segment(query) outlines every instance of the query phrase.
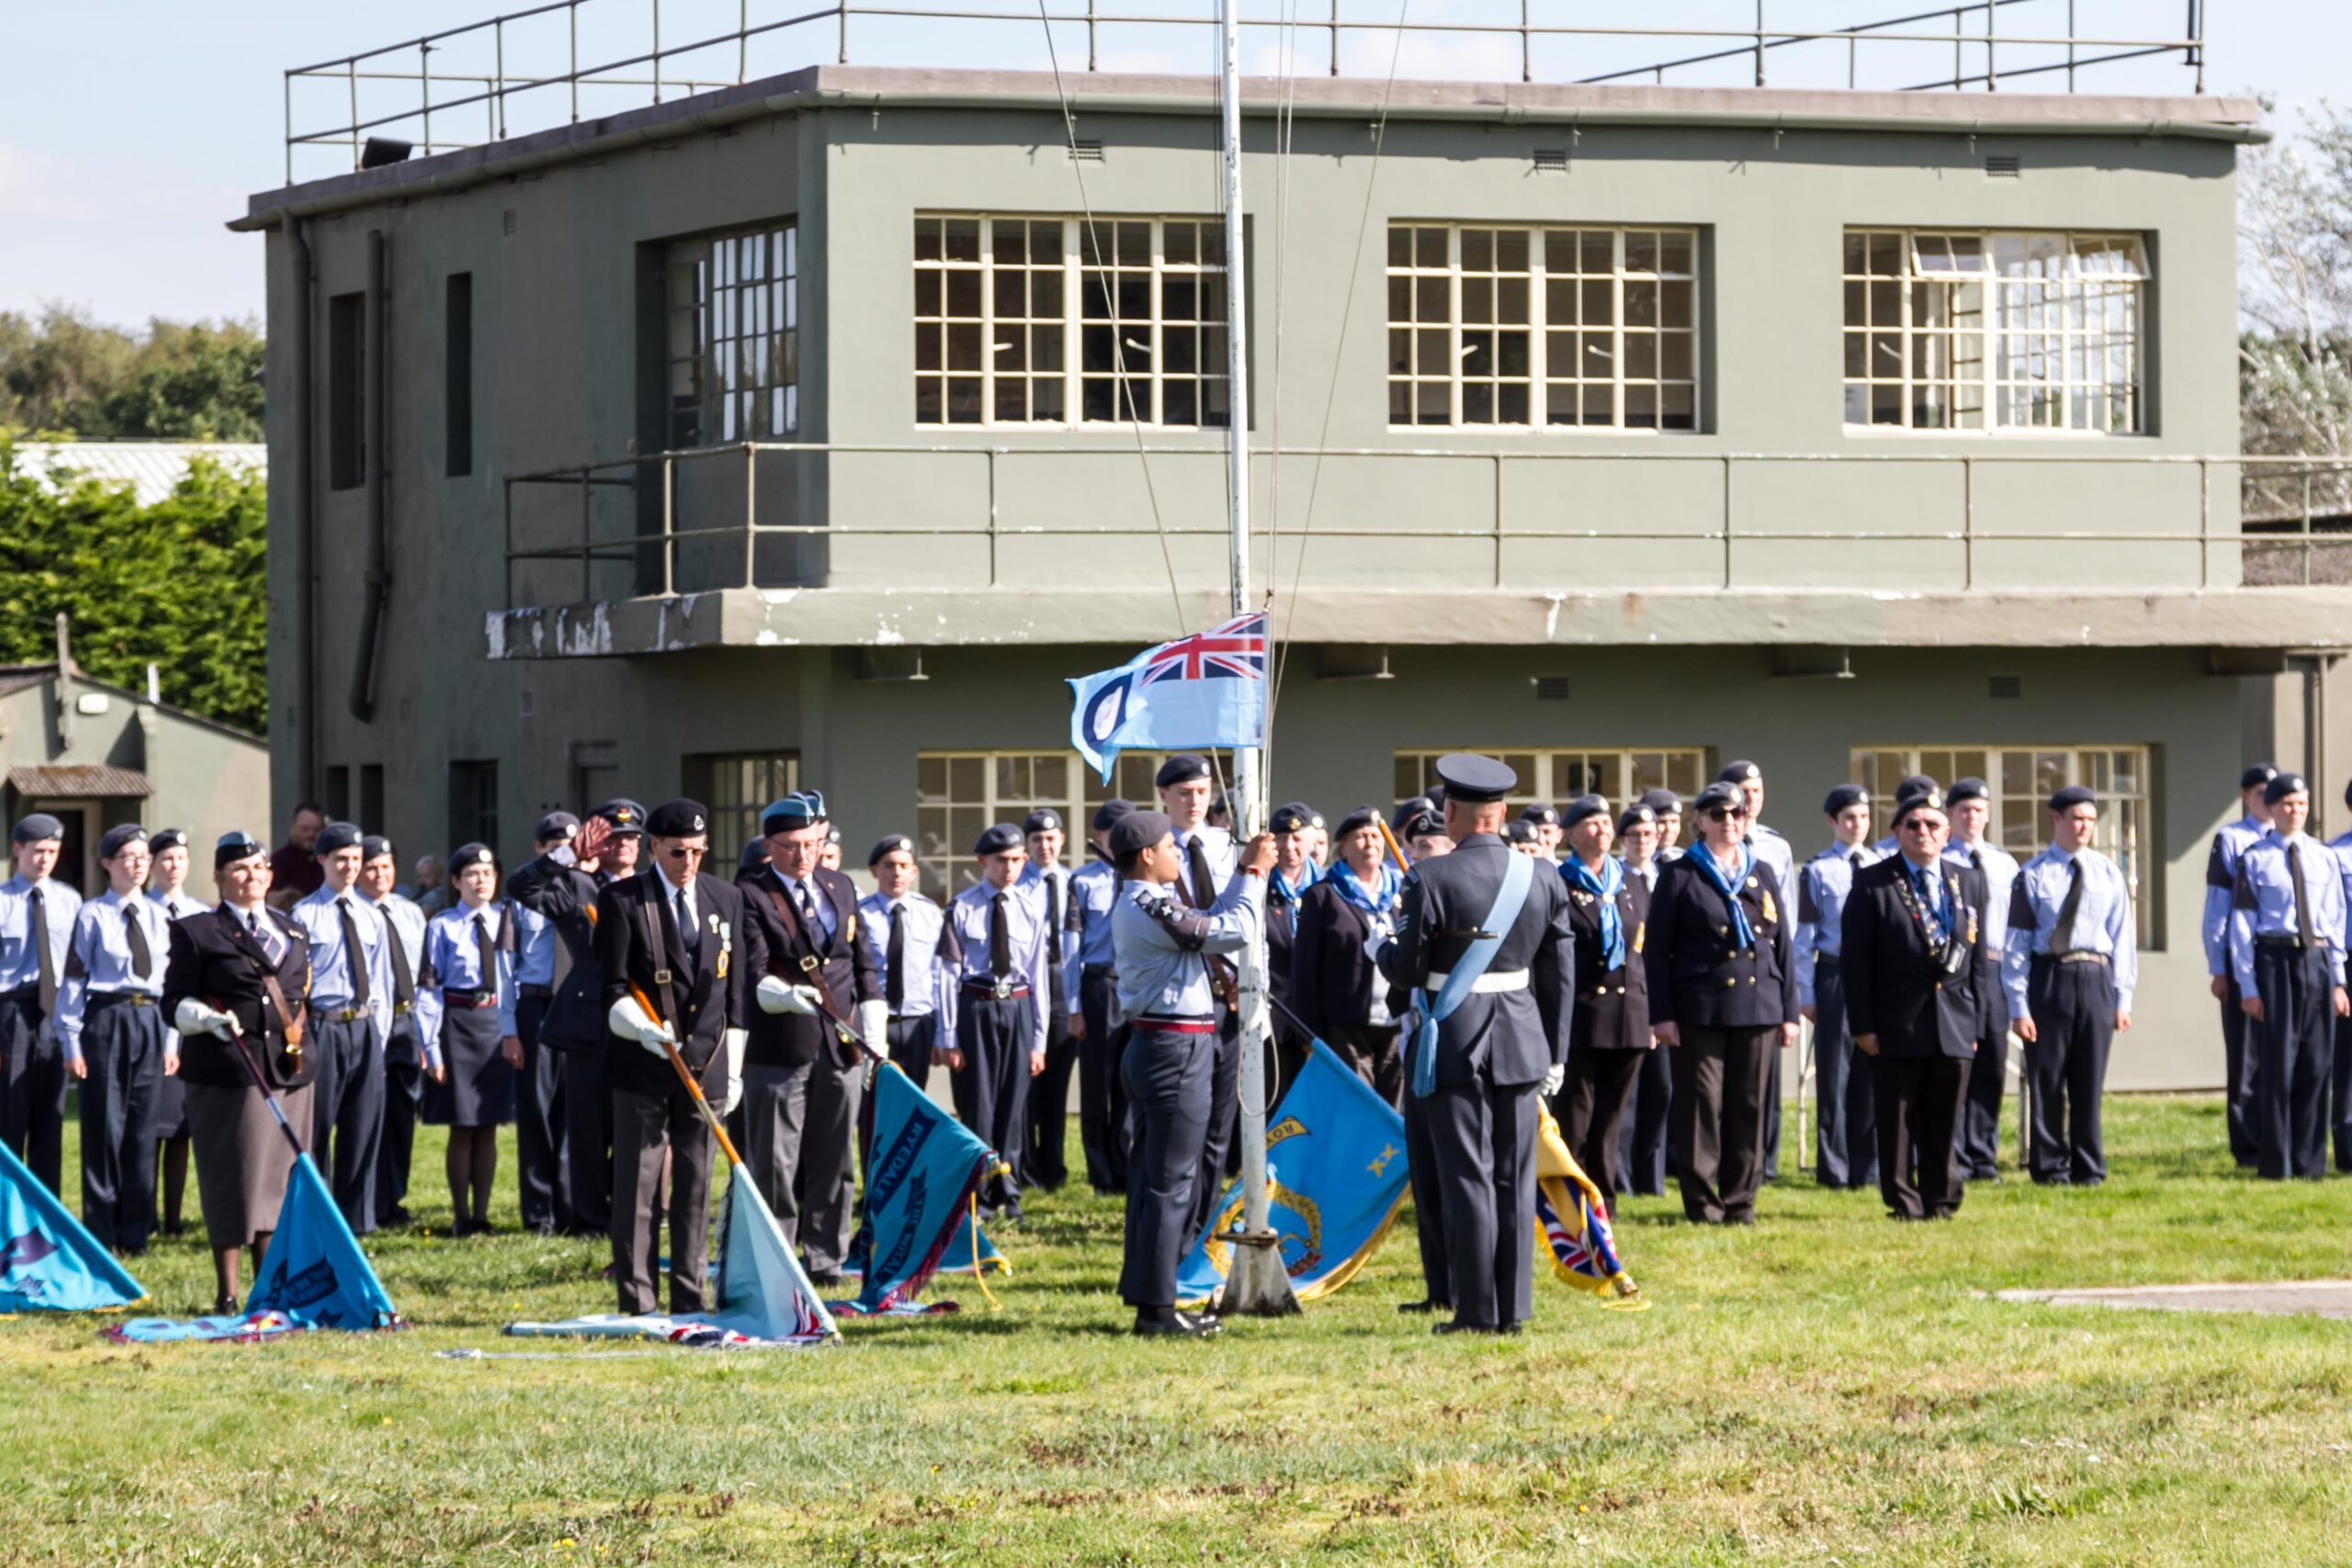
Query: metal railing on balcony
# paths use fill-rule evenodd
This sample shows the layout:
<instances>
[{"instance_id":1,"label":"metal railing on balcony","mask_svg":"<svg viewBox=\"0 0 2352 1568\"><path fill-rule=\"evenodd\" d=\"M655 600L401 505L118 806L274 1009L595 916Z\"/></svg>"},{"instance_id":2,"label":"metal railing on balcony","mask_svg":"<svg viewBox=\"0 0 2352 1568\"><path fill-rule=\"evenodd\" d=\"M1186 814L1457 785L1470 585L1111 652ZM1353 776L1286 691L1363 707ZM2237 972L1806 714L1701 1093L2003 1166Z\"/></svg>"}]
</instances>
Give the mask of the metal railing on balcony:
<instances>
[{"instance_id":1,"label":"metal railing on balcony","mask_svg":"<svg viewBox=\"0 0 2352 1568\"><path fill-rule=\"evenodd\" d=\"M1562 581L1561 569L1532 565L1538 552L1584 544L1605 553L1567 578L1606 589L1870 587L1839 565L1877 546L1940 547L1895 569L1905 592L1976 592L2052 586L2129 592L2352 583L2352 457L2260 455L2111 455L2096 452L1820 453L1283 447L1252 452L1253 472L1262 486L1271 463L1291 465L1283 524L1256 536L1280 585L1295 580L1280 552L1304 549L1322 565L1296 575L1309 588L1330 585L1329 564L1367 547L1476 547L1478 566L1452 548L1403 574L1458 587L1544 589ZM736 588L796 589L888 583L981 589L1031 581L1040 560L1071 570L1080 585L1164 570L1156 540L1223 540L1222 513L1201 507L1171 518L1104 493L1093 477L1036 471L1034 461L1136 464L1135 447L1049 442L1035 445L741 443L509 477L503 481L507 604L664 596ZM1595 526L1562 525L1543 516L1582 466L1641 468L1658 503ZM1291 517L1310 480L1354 464L1378 465L1381 477L1359 493L1399 499L1348 511L1328 504L1304 521ZM1173 468L1222 462L1214 446L1146 446L1165 500ZM1388 479L1396 463L1417 465L1455 505L1435 516ZM1859 525L1791 525L1810 504L1831 520L1893 504L1894 514ZM838 469L867 461L894 475L879 491ZM1890 501L1889 475L1925 469L1927 482ZM1007 468L1019 464L1021 515L1008 518ZM1822 481L1793 501L1788 479L1801 471ZM2086 513L2080 526L2050 526L2052 513ZM1637 562L1668 563L1673 572L1650 580ZM2277 497L2300 495L2301 513L2277 509ZM1089 547L1114 540L1133 547L1088 556ZM863 553L847 567L833 553L846 546Z\"/></svg>"},{"instance_id":2,"label":"metal railing on balcony","mask_svg":"<svg viewBox=\"0 0 2352 1568\"><path fill-rule=\"evenodd\" d=\"M371 137L431 155L770 76L817 63L978 65L1008 69L1113 69L1184 72L1195 68L1189 40L1216 22L1211 0L1065 0L1034 8L963 0L843 0L814 9L790 0L555 0L284 73L286 180L295 181L297 152L323 150L356 168ZM2125 62L2173 60L2187 72L2194 92L2205 91L2205 0L2188 0L2178 33L2120 32L2077 23L2099 0L1962 0L1840 28L1772 26L1766 0L1756 0L1753 26L1669 26L1629 10L1623 22L1569 21L1571 0L1448 0L1439 20L1371 12L1333 0L1309 0L1284 12L1277 0L1261 0L1240 22L1249 39L1273 39L1281 72L1340 74L1364 45L1363 73L1386 74L1389 51L1368 46L1401 37L1398 74L1524 81L1824 86L1951 91L2061 82L2073 92L2079 72Z\"/></svg>"}]
</instances>

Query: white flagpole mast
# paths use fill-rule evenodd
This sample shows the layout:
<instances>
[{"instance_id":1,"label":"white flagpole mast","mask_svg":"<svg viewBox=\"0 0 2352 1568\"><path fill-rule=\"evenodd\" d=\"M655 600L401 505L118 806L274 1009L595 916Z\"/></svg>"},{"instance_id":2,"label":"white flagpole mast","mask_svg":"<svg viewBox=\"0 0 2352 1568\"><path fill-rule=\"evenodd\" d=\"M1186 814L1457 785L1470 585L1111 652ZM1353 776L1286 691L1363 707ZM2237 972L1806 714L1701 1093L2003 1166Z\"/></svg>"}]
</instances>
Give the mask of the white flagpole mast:
<instances>
[{"instance_id":1,"label":"white flagpole mast","mask_svg":"<svg viewBox=\"0 0 2352 1568\"><path fill-rule=\"evenodd\" d=\"M1226 1312L1269 1315L1298 1311L1270 1218L1267 1175L1265 1056L1271 1031L1266 988L1267 952L1262 929L1244 953L1240 974L1238 1100L1244 1229L1231 1253L1232 1264L1219 1305ZM1244 226L1240 178L1240 103L1237 0L1222 0L1220 6L1225 254L1227 299L1228 467L1230 546L1230 615L1239 617L1250 609L1249 423L1247 377ZM1235 758L1236 822L1248 832L1261 830L1268 818L1261 782L1261 748L1238 748Z\"/></svg>"}]
</instances>

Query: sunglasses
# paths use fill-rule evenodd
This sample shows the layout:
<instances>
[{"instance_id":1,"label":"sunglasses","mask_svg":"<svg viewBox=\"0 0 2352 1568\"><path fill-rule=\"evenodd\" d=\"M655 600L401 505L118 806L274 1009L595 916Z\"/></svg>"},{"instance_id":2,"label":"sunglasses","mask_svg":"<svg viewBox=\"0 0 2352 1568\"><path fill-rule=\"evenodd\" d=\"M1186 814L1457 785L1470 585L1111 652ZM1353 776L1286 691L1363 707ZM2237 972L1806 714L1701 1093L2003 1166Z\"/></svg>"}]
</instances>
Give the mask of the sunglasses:
<instances>
[{"instance_id":1,"label":"sunglasses","mask_svg":"<svg viewBox=\"0 0 2352 1568\"><path fill-rule=\"evenodd\" d=\"M1906 819L1899 825L1900 830L1906 831L1931 832L1939 825L1930 819L1917 817Z\"/></svg>"},{"instance_id":2,"label":"sunglasses","mask_svg":"<svg viewBox=\"0 0 2352 1568\"><path fill-rule=\"evenodd\" d=\"M1750 815L1748 810L1744 805L1710 808L1706 815L1713 819L1721 820L1735 818L1744 818Z\"/></svg>"},{"instance_id":3,"label":"sunglasses","mask_svg":"<svg viewBox=\"0 0 2352 1568\"><path fill-rule=\"evenodd\" d=\"M707 852L707 849L685 846L677 846L668 852L669 858L678 861L705 858Z\"/></svg>"}]
</instances>

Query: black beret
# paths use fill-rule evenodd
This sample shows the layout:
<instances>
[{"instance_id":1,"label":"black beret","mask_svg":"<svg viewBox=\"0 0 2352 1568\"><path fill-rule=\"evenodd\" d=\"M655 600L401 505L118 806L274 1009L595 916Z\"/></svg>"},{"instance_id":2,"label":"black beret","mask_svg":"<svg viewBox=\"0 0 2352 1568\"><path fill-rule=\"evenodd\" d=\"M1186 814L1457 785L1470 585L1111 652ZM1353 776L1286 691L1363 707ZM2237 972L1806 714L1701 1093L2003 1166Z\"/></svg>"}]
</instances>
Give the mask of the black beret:
<instances>
[{"instance_id":1,"label":"black beret","mask_svg":"<svg viewBox=\"0 0 2352 1568\"><path fill-rule=\"evenodd\" d=\"M1641 796L1639 804L1649 808L1658 816L1679 815L1683 808L1682 800L1674 791L1661 787L1649 790Z\"/></svg>"},{"instance_id":2,"label":"black beret","mask_svg":"<svg viewBox=\"0 0 2352 1568\"><path fill-rule=\"evenodd\" d=\"M610 823L616 835L641 834L645 831L646 813L642 806L633 800L623 797L616 797L597 807L590 815Z\"/></svg>"},{"instance_id":3,"label":"black beret","mask_svg":"<svg viewBox=\"0 0 2352 1568\"><path fill-rule=\"evenodd\" d=\"M2239 787L2241 791L2266 786L2278 773L2278 767L2268 762L2259 762L2247 766L2242 773Z\"/></svg>"},{"instance_id":4,"label":"black beret","mask_svg":"<svg viewBox=\"0 0 2352 1568\"><path fill-rule=\"evenodd\" d=\"M1597 794L1590 794L1579 797L1568 804L1564 813L1560 814L1560 824L1564 829L1572 829L1588 818L1598 816L1606 818L1611 808L1606 798Z\"/></svg>"},{"instance_id":5,"label":"black beret","mask_svg":"<svg viewBox=\"0 0 2352 1568\"><path fill-rule=\"evenodd\" d=\"M389 838L381 835L369 835L363 838L361 847L364 863L394 854L394 847Z\"/></svg>"},{"instance_id":6,"label":"black beret","mask_svg":"<svg viewBox=\"0 0 2352 1568\"><path fill-rule=\"evenodd\" d=\"M770 852L764 838L753 837L747 840L739 856L738 873L752 871L771 862Z\"/></svg>"},{"instance_id":7,"label":"black beret","mask_svg":"<svg viewBox=\"0 0 2352 1568\"><path fill-rule=\"evenodd\" d=\"M1548 803L1538 802L1525 807L1519 815L1519 820L1540 826L1565 826L1564 818L1559 809Z\"/></svg>"},{"instance_id":8,"label":"black beret","mask_svg":"<svg viewBox=\"0 0 2352 1568\"><path fill-rule=\"evenodd\" d=\"M1399 837L1408 840L1419 838L1444 836L1446 829L1442 818L1432 812L1423 811L1408 818L1398 830Z\"/></svg>"},{"instance_id":9,"label":"black beret","mask_svg":"<svg viewBox=\"0 0 2352 1568\"><path fill-rule=\"evenodd\" d=\"M812 800L808 792L793 792L771 803L763 808L761 820L762 833L765 835L798 830L814 825L822 819L821 803Z\"/></svg>"},{"instance_id":10,"label":"black beret","mask_svg":"<svg viewBox=\"0 0 2352 1568\"><path fill-rule=\"evenodd\" d=\"M1869 805L1871 798L1869 792L1859 785L1848 784L1834 787L1825 798L1823 808L1824 815L1834 818L1853 805Z\"/></svg>"},{"instance_id":11,"label":"black beret","mask_svg":"<svg viewBox=\"0 0 2352 1568\"><path fill-rule=\"evenodd\" d=\"M2352 782L2347 782L2345 798L2347 807L2352 807Z\"/></svg>"},{"instance_id":12,"label":"black beret","mask_svg":"<svg viewBox=\"0 0 2352 1568\"><path fill-rule=\"evenodd\" d=\"M1511 844L1531 844L1538 842L1535 823L1522 818L1514 819L1507 824L1505 836Z\"/></svg>"},{"instance_id":13,"label":"black beret","mask_svg":"<svg viewBox=\"0 0 2352 1568\"><path fill-rule=\"evenodd\" d=\"M987 857L1023 848L1024 840L1021 830L1008 823L1000 823L988 828L977 840L972 852L977 857Z\"/></svg>"},{"instance_id":14,"label":"black beret","mask_svg":"<svg viewBox=\"0 0 2352 1568\"><path fill-rule=\"evenodd\" d=\"M1209 777L1212 770L1205 759L1193 753L1179 753L1165 761L1155 776L1155 786L1161 788Z\"/></svg>"},{"instance_id":15,"label":"black beret","mask_svg":"<svg viewBox=\"0 0 2352 1568\"><path fill-rule=\"evenodd\" d=\"M187 847L188 840L186 831L175 828L167 828L158 831L150 838L151 851L159 854L167 849Z\"/></svg>"},{"instance_id":16,"label":"black beret","mask_svg":"<svg viewBox=\"0 0 2352 1568\"><path fill-rule=\"evenodd\" d=\"M568 811L557 810L543 816L534 827L534 842L546 842L551 840L570 841L577 832L581 825L578 818Z\"/></svg>"},{"instance_id":17,"label":"black beret","mask_svg":"<svg viewBox=\"0 0 2352 1568\"><path fill-rule=\"evenodd\" d=\"M1947 807L1952 807L1971 799L1989 799L1989 787L1984 780L1971 776L1956 780L1946 793Z\"/></svg>"},{"instance_id":18,"label":"black beret","mask_svg":"<svg viewBox=\"0 0 2352 1568\"><path fill-rule=\"evenodd\" d=\"M1703 788L1692 803L1693 814L1703 814L1711 810L1735 806L1745 807L1745 797L1736 784L1718 780Z\"/></svg>"},{"instance_id":19,"label":"black beret","mask_svg":"<svg viewBox=\"0 0 2352 1568\"><path fill-rule=\"evenodd\" d=\"M1469 804L1484 804L1501 800L1518 784L1517 773L1506 764L1495 759L1473 753L1453 753L1440 757L1432 769L1449 798Z\"/></svg>"},{"instance_id":20,"label":"black beret","mask_svg":"<svg viewBox=\"0 0 2352 1568\"><path fill-rule=\"evenodd\" d=\"M2308 784L2301 774L2282 772L2268 781L2264 789L2264 798L2266 806L2274 806L2289 795L2296 794L2308 794Z\"/></svg>"},{"instance_id":21,"label":"black beret","mask_svg":"<svg viewBox=\"0 0 2352 1568\"><path fill-rule=\"evenodd\" d=\"M707 830L707 811L702 804L689 798L680 797L666 802L650 812L646 820L646 832L657 837L682 838L705 834Z\"/></svg>"},{"instance_id":22,"label":"black beret","mask_svg":"<svg viewBox=\"0 0 2352 1568\"><path fill-rule=\"evenodd\" d=\"M2050 798L2049 810L2054 813L2066 811L2076 806L2087 804L2097 807L2097 794L2086 785L2069 785L2057 790Z\"/></svg>"},{"instance_id":23,"label":"black beret","mask_svg":"<svg viewBox=\"0 0 2352 1568\"><path fill-rule=\"evenodd\" d=\"M889 854L903 850L912 856L915 852L913 840L909 836L902 834L888 835L876 842L870 851L866 864L870 869Z\"/></svg>"},{"instance_id":24,"label":"black beret","mask_svg":"<svg viewBox=\"0 0 2352 1568\"><path fill-rule=\"evenodd\" d=\"M1040 807L1030 811L1023 824L1023 836L1041 832L1063 829L1064 824L1059 813L1048 807Z\"/></svg>"},{"instance_id":25,"label":"black beret","mask_svg":"<svg viewBox=\"0 0 2352 1568\"><path fill-rule=\"evenodd\" d=\"M1121 818L1109 830L1108 842L1114 862L1123 864L1138 852L1155 845L1172 832L1172 823L1165 814L1157 811L1137 809Z\"/></svg>"},{"instance_id":26,"label":"black beret","mask_svg":"<svg viewBox=\"0 0 2352 1568\"><path fill-rule=\"evenodd\" d=\"M1361 829L1378 826L1382 816L1375 807L1363 804L1344 817L1336 830L1336 837L1345 838Z\"/></svg>"},{"instance_id":27,"label":"black beret","mask_svg":"<svg viewBox=\"0 0 2352 1568\"><path fill-rule=\"evenodd\" d=\"M1097 833L1107 832L1118 820L1136 810L1134 804L1124 798L1114 797L1106 801L1095 810L1091 820L1091 830Z\"/></svg>"},{"instance_id":28,"label":"black beret","mask_svg":"<svg viewBox=\"0 0 2352 1568\"><path fill-rule=\"evenodd\" d=\"M1635 803L1621 814L1617 820L1617 830L1622 835L1636 826L1645 824L1655 825L1657 819L1657 811L1646 804Z\"/></svg>"},{"instance_id":29,"label":"black beret","mask_svg":"<svg viewBox=\"0 0 2352 1568\"><path fill-rule=\"evenodd\" d=\"M451 878L477 864L485 864L495 868L495 856L488 846L480 842L469 842L458 848L448 858L446 869Z\"/></svg>"},{"instance_id":30,"label":"black beret","mask_svg":"<svg viewBox=\"0 0 2352 1568\"><path fill-rule=\"evenodd\" d=\"M1311 807L1301 802L1292 802L1276 808L1269 819L1269 830L1278 833L1295 832L1312 827L1317 818Z\"/></svg>"},{"instance_id":31,"label":"black beret","mask_svg":"<svg viewBox=\"0 0 2352 1568\"><path fill-rule=\"evenodd\" d=\"M1762 777L1760 770L1752 761L1739 760L1727 762L1717 775L1717 783L1740 784L1753 780L1760 781Z\"/></svg>"},{"instance_id":32,"label":"black beret","mask_svg":"<svg viewBox=\"0 0 2352 1568\"><path fill-rule=\"evenodd\" d=\"M357 848L364 834L358 825L346 821L330 821L322 828L314 841L313 852L315 855L323 856L347 849Z\"/></svg>"},{"instance_id":33,"label":"black beret","mask_svg":"<svg viewBox=\"0 0 2352 1568\"><path fill-rule=\"evenodd\" d=\"M1914 814L1922 810L1932 810L1940 815L1948 815L1945 798L1940 790L1932 787L1903 796L1897 803L1892 820L1894 825L1899 826Z\"/></svg>"},{"instance_id":34,"label":"black beret","mask_svg":"<svg viewBox=\"0 0 2352 1568\"><path fill-rule=\"evenodd\" d=\"M1909 795L1939 787L1937 781L1931 776L1924 774L1907 775L1897 784L1894 795L1897 807Z\"/></svg>"},{"instance_id":35,"label":"black beret","mask_svg":"<svg viewBox=\"0 0 2352 1568\"><path fill-rule=\"evenodd\" d=\"M1402 836L1408 823L1421 816L1437 814L1437 807L1430 795L1424 795L1408 800L1399 804L1390 819L1391 829Z\"/></svg>"},{"instance_id":36,"label":"black beret","mask_svg":"<svg viewBox=\"0 0 2352 1568\"><path fill-rule=\"evenodd\" d=\"M220 837L216 842L215 872L226 866L267 852L265 845L242 829L232 829Z\"/></svg>"},{"instance_id":37,"label":"black beret","mask_svg":"<svg viewBox=\"0 0 2352 1568\"><path fill-rule=\"evenodd\" d=\"M54 816L44 813L33 813L17 822L13 833L13 842L22 844L63 839L64 830L62 822Z\"/></svg>"},{"instance_id":38,"label":"black beret","mask_svg":"<svg viewBox=\"0 0 2352 1568\"><path fill-rule=\"evenodd\" d=\"M843 837L838 825L828 823L826 843L836 846L841 845L843 841Z\"/></svg>"},{"instance_id":39,"label":"black beret","mask_svg":"<svg viewBox=\"0 0 2352 1568\"><path fill-rule=\"evenodd\" d=\"M102 859L112 859L131 842L148 842L148 835L144 828L137 824L120 824L107 830L100 840L99 852Z\"/></svg>"}]
</instances>

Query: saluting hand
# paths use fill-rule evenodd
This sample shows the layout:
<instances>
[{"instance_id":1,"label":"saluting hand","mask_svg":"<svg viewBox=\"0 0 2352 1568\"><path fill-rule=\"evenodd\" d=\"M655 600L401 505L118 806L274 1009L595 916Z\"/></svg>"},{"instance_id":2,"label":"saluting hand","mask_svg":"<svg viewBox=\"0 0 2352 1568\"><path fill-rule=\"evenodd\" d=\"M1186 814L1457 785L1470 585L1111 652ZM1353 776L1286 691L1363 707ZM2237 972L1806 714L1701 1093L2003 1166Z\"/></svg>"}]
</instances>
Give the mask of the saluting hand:
<instances>
[{"instance_id":1,"label":"saluting hand","mask_svg":"<svg viewBox=\"0 0 2352 1568\"><path fill-rule=\"evenodd\" d=\"M600 850L612 839L613 825L602 817L592 817L578 831L572 840L572 850L578 861L591 861L599 858Z\"/></svg>"}]
</instances>

